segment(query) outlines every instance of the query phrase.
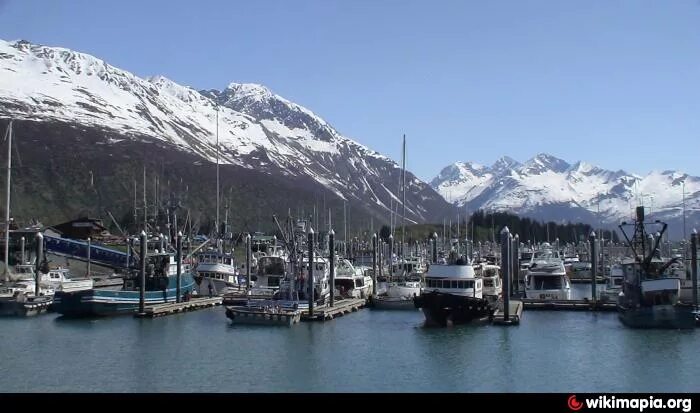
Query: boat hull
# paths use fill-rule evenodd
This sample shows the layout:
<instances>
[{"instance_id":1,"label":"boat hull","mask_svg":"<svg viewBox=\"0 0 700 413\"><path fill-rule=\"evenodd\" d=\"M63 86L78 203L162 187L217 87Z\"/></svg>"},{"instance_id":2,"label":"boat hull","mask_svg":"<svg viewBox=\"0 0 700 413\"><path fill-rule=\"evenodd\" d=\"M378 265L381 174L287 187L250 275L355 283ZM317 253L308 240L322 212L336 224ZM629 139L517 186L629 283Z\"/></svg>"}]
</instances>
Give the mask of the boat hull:
<instances>
[{"instance_id":1,"label":"boat hull","mask_svg":"<svg viewBox=\"0 0 700 413\"><path fill-rule=\"evenodd\" d=\"M382 296L372 297L372 304L373 308L385 310L404 310L415 311L416 309L414 303L413 298L394 297Z\"/></svg>"},{"instance_id":2,"label":"boat hull","mask_svg":"<svg viewBox=\"0 0 700 413\"><path fill-rule=\"evenodd\" d=\"M677 305L661 305L648 307L628 308L621 305L618 306L620 320L625 326L633 328L672 329L691 329L696 327L696 316L691 305Z\"/></svg>"},{"instance_id":3,"label":"boat hull","mask_svg":"<svg viewBox=\"0 0 700 413\"><path fill-rule=\"evenodd\" d=\"M414 298L414 304L416 308L421 308L425 317L425 325L442 327L463 324L467 324L476 321L487 321L492 316L495 309L492 306L486 299L433 292L429 293L425 293Z\"/></svg>"},{"instance_id":4,"label":"boat hull","mask_svg":"<svg viewBox=\"0 0 700 413\"><path fill-rule=\"evenodd\" d=\"M55 295L52 307L53 311L68 317L109 316L114 315L132 314L139 310L140 291L133 291L102 289L91 289L87 290L69 292L57 291ZM145 304L150 305L176 301L176 288L169 287L163 290L146 291L144 297ZM192 293L194 286L194 280L190 277L183 277L181 287L181 294Z\"/></svg>"},{"instance_id":5,"label":"boat hull","mask_svg":"<svg viewBox=\"0 0 700 413\"><path fill-rule=\"evenodd\" d=\"M226 316L230 319L232 324L262 325L275 326L291 326L300 322L300 311L286 311L276 312L260 310L256 310L244 307L227 307L226 312Z\"/></svg>"}]
</instances>

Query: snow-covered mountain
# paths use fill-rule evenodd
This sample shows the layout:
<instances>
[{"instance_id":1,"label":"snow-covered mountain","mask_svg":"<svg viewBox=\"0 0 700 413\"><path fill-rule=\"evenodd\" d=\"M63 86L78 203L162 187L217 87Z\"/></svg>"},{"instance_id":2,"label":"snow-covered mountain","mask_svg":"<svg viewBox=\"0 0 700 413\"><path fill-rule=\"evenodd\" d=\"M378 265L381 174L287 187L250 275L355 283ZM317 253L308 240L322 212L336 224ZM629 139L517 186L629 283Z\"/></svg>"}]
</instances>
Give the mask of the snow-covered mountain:
<instances>
[{"instance_id":1,"label":"snow-covered mountain","mask_svg":"<svg viewBox=\"0 0 700 413\"><path fill-rule=\"evenodd\" d=\"M651 218L668 221L674 234L679 236L682 232L684 190L687 228L700 224L700 178L670 170L650 172L643 176L621 171L609 171L582 161L572 164L547 154L542 153L523 163L504 156L491 166L485 166L471 162L458 162L445 168L431 181L431 185L448 201L462 208L507 211L554 221L568 220L575 221L579 220L593 224L601 222L608 226L615 225L632 217L634 206L643 205Z\"/></svg>"},{"instance_id":2,"label":"snow-covered mountain","mask_svg":"<svg viewBox=\"0 0 700 413\"><path fill-rule=\"evenodd\" d=\"M124 141L157 142L212 162L216 161L218 137L221 163L284 179L301 179L341 199L361 205L372 215L388 218L390 205L398 199L395 192L400 173L400 167L390 159L342 135L316 114L273 93L262 85L232 83L224 90L200 91L180 85L162 76L141 78L92 56L62 48L38 45L23 41L9 42L0 40L0 117L44 123L59 122L78 126L78 130L103 131L104 143L111 144ZM434 190L409 172L407 176L406 203L407 219L418 221L433 219L451 208Z\"/></svg>"}]
</instances>

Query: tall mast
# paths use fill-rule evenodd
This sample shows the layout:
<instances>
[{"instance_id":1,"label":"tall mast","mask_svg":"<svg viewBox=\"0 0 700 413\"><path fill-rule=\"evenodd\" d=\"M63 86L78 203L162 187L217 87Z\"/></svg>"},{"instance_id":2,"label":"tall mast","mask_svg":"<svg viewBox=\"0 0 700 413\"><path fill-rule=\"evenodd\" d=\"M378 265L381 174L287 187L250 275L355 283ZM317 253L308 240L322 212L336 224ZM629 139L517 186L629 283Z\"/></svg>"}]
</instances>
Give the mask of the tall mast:
<instances>
[{"instance_id":1,"label":"tall mast","mask_svg":"<svg viewBox=\"0 0 700 413\"><path fill-rule=\"evenodd\" d=\"M402 190L403 194L402 201L403 206L402 219L402 236L401 251L403 257L403 249L405 241L405 220L406 206L405 202L406 198L405 188L406 180L406 139L404 133L403 138L403 150L402 173Z\"/></svg>"},{"instance_id":2,"label":"tall mast","mask_svg":"<svg viewBox=\"0 0 700 413\"><path fill-rule=\"evenodd\" d=\"M147 203L146 172L146 167L144 162L143 169L143 202L144 218L143 225L144 231L147 231L147 213L148 215Z\"/></svg>"},{"instance_id":3,"label":"tall mast","mask_svg":"<svg viewBox=\"0 0 700 413\"><path fill-rule=\"evenodd\" d=\"M219 172L219 107L217 103L216 108L216 211L215 228L218 240L219 228L219 204L220 200L219 187L220 183Z\"/></svg>"},{"instance_id":4,"label":"tall mast","mask_svg":"<svg viewBox=\"0 0 700 413\"><path fill-rule=\"evenodd\" d=\"M4 260L5 264L4 269L5 281L9 281L9 252L10 210L10 199L11 167L11 155L12 133L12 120L10 120L6 133L6 138L8 142L7 175L6 180L6 198L5 231Z\"/></svg>"}]
</instances>

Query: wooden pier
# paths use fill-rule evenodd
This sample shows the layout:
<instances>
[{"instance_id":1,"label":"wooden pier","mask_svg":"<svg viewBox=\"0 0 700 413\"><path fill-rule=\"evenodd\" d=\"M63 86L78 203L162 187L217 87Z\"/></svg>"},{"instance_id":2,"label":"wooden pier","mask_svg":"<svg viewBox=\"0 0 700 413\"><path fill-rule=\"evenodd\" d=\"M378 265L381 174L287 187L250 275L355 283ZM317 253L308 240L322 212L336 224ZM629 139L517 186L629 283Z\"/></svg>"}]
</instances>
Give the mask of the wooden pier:
<instances>
[{"instance_id":1,"label":"wooden pier","mask_svg":"<svg viewBox=\"0 0 700 413\"><path fill-rule=\"evenodd\" d=\"M159 304L145 306L143 313L136 313L135 316L141 318L154 318L167 315L213 307L222 304L224 298L220 297L214 297L210 298L194 298L188 301L177 303L176 302Z\"/></svg>"},{"instance_id":2,"label":"wooden pier","mask_svg":"<svg viewBox=\"0 0 700 413\"><path fill-rule=\"evenodd\" d=\"M497 309L494 313L492 319L492 323L496 325L518 325L520 321L524 307L523 302L519 300L511 299L509 303L509 316L507 320L505 319L505 315L502 307Z\"/></svg>"},{"instance_id":3,"label":"wooden pier","mask_svg":"<svg viewBox=\"0 0 700 413\"><path fill-rule=\"evenodd\" d=\"M525 309L532 310L572 311L599 311L618 312L617 306L616 302L606 301L580 300L544 300L523 298L522 301Z\"/></svg>"},{"instance_id":4,"label":"wooden pier","mask_svg":"<svg viewBox=\"0 0 700 413\"><path fill-rule=\"evenodd\" d=\"M315 306L313 316L310 316L308 310L303 310L301 314L301 321L324 321L331 320L342 315L358 311L367 305L367 299L344 299L335 301L334 306L332 307L325 305L316 308Z\"/></svg>"}]
</instances>

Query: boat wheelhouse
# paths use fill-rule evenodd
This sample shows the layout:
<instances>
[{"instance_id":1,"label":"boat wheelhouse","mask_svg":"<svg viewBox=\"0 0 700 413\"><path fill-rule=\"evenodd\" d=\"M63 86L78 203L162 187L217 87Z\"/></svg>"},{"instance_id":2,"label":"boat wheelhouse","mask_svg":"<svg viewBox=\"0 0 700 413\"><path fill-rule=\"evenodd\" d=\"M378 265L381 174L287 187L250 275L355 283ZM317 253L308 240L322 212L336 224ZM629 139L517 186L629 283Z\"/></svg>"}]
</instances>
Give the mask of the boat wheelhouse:
<instances>
[{"instance_id":1,"label":"boat wheelhouse","mask_svg":"<svg viewBox=\"0 0 700 413\"><path fill-rule=\"evenodd\" d=\"M226 293L239 290L244 283L239 278L239 274L235 264L235 260L232 254L228 253L223 253L217 250L210 250L198 254L196 260L196 275L195 279L198 285L198 293L201 295L222 295Z\"/></svg>"},{"instance_id":2,"label":"boat wheelhouse","mask_svg":"<svg viewBox=\"0 0 700 413\"><path fill-rule=\"evenodd\" d=\"M525 280L525 286L526 298L544 300L571 300L571 284L566 272L563 262L557 251L552 250L549 244L545 243L542 249L534 252Z\"/></svg>"}]
</instances>

